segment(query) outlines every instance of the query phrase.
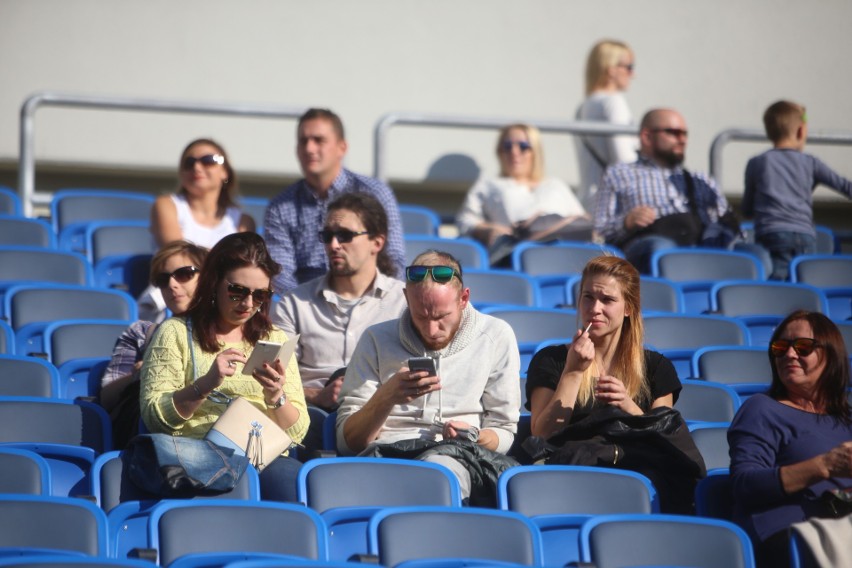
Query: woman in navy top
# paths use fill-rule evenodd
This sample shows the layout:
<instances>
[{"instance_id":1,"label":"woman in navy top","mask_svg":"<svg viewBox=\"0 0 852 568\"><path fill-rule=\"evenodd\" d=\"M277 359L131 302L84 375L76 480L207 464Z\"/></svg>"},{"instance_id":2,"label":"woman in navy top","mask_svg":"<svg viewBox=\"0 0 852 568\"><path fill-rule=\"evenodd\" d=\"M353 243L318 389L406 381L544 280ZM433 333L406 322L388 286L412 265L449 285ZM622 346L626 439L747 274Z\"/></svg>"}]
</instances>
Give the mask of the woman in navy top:
<instances>
[{"instance_id":1,"label":"woman in navy top","mask_svg":"<svg viewBox=\"0 0 852 568\"><path fill-rule=\"evenodd\" d=\"M769 354L773 377L769 393L750 396L735 416L728 434L730 448L735 520L749 532L753 540L759 566L788 566L789 562L787 531L791 524L825 513L819 498L827 490L852 487L852 418L847 397L850 377L848 356L842 336L834 323L823 314L796 310L777 327L770 343Z\"/></svg>"}]
</instances>

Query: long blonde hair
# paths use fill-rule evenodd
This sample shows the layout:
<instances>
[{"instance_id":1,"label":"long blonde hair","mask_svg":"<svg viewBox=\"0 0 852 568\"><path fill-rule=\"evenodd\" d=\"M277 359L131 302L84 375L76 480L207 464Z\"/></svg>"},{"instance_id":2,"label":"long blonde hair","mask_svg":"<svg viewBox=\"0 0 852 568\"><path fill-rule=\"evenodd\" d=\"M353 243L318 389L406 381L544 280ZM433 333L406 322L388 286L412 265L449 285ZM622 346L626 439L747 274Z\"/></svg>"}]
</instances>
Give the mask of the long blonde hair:
<instances>
[{"instance_id":1,"label":"long blonde hair","mask_svg":"<svg viewBox=\"0 0 852 568\"><path fill-rule=\"evenodd\" d=\"M606 87L608 79L608 70L613 67L619 64L623 55L632 53L631 49L626 43L615 40L608 39L600 41L594 45L588 56L585 71L585 92L587 96L599 89Z\"/></svg>"},{"instance_id":2,"label":"long blonde hair","mask_svg":"<svg viewBox=\"0 0 852 568\"><path fill-rule=\"evenodd\" d=\"M640 277L638 271L627 260L611 255L604 255L591 259L585 266L582 274L580 290L583 290L587 281L594 276L612 277L618 284L625 302L626 316L608 373L621 379L625 386L628 396L639 405L650 400L651 393L645 373L644 340L644 328L641 312ZM578 396L578 401L582 406L594 399L594 382L592 378L601 372L594 361L584 373Z\"/></svg>"}]
</instances>

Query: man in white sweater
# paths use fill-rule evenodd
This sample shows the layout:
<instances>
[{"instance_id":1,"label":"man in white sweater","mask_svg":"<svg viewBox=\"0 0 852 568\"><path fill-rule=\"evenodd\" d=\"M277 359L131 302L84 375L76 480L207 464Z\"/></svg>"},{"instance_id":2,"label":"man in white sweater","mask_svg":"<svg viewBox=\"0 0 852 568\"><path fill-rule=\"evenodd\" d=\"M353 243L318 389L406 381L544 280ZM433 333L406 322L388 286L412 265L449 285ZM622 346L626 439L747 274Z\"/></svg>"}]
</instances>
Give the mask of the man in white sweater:
<instances>
[{"instance_id":1,"label":"man in white sweater","mask_svg":"<svg viewBox=\"0 0 852 568\"><path fill-rule=\"evenodd\" d=\"M468 440L488 450L504 454L510 449L516 433L520 407L520 358L515 336L508 323L476 311L469 303L470 289L464 287L460 264L451 255L438 251L428 251L418 256L406 270L405 294L408 307L400 318L371 326L362 336L349 363L340 395L337 423L337 441L340 454L357 454L376 444L388 444L405 440L441 441L455 439ZM425 459L448 466L459 477L464 497L470 493L470 478L465 468L451 456L434 455ZM435 362L436 373L409 370L409 358L430 356Z\"/></svg>"}]
</instances>

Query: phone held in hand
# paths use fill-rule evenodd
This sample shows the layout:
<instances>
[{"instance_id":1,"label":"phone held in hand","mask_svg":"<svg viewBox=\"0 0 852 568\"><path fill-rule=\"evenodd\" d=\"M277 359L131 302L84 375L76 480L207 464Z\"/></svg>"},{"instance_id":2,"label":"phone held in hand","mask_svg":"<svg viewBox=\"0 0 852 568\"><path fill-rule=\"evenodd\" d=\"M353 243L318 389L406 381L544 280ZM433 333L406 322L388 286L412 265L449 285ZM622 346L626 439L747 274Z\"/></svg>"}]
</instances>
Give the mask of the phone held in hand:
<instances>
[{"instance_id":1,"label":"phone held in hand","mask_svg":"<svg viewBox=\"0 0 852 568\"><path fill-rule=\"evenodd\" d=\"M258 341L255 346L242 370L242 375L250 375L265 362L272 364L276 359L280 359L285 368L294 352L300 336L297 334L286 342L282 344L264 341Z\"/></svg>"},{"instance_id":2,"label":"phone held in hand","mask_svg":"<svg viewBox=\"0 0 852 568\"><path fill-rule=\"evenodd\" d=\"M437 374L435 359L431 357L414 357L408 359L408 366L410 371L427 371L429 376L436 376Z\"/></svg>"}]
</instances>

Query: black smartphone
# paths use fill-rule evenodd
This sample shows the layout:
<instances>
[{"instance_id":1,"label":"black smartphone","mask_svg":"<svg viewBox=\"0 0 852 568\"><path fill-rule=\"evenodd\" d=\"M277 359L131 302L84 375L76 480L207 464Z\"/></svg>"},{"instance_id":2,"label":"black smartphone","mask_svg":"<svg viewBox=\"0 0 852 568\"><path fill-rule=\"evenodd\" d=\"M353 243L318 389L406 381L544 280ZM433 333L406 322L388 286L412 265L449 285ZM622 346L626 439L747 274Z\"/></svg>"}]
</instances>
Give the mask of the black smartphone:
<instances>
[{"instance_id":1,"label":"black smartphone","mask_svg":"<svg viewBox=\"0 0 852 568\"><path fill-rule=\"evenodd\" d=\"M411 371L428 371L428 376L436 376L437 374L435 359L431 357L414 357L408 359L408 366Z\"/></svg>"}]
</instances>

